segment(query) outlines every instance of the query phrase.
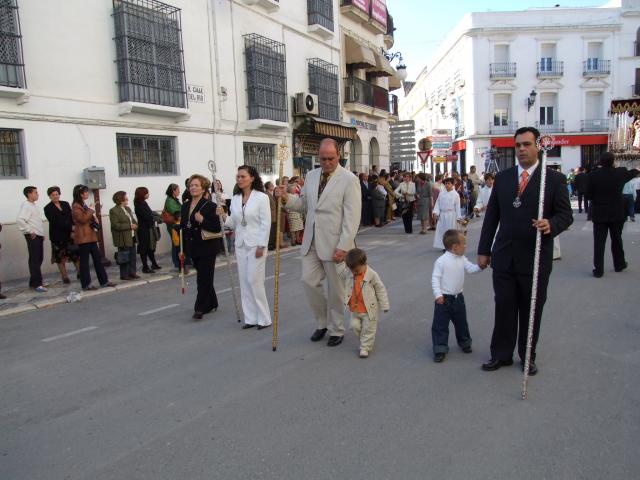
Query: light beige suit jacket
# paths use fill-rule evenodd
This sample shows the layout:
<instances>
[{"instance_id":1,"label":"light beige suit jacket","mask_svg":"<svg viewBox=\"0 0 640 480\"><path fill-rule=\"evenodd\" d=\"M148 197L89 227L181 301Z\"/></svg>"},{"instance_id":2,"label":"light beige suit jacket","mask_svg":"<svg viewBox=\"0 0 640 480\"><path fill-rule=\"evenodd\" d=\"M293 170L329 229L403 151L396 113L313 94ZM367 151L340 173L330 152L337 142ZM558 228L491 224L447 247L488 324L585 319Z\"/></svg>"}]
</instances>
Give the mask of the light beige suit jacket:
<instances>
[{"instance_id":1,"label":"light beige suit jacket","mask_svg":"<svg viewBox=\"0 0 640 480\"><path fill-rule=\"evenodd\" d=\"M303 256L307 254L313 241L318 257L323 261L331 261L336 248L347 251L355 247L355 237L359 228L361 213L361 193L358 177L339 165L330 178L319 199L318 190L322 172L321 168L314 169L305 177L305 184L299 197L289 195L285 207L289 210L304 212L306 216L306 220L302 247L301 252Z\"/></svg>"}]
</instances>

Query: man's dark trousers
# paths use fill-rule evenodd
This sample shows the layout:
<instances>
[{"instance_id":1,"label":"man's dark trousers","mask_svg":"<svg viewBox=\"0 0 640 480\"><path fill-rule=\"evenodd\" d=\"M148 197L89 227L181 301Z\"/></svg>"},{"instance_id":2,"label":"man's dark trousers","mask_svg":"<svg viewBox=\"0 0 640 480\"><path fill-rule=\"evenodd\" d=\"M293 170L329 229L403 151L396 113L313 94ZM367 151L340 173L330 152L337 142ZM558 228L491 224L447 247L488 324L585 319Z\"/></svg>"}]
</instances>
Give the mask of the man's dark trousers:
<instances>
[{"instance_id":1,"label":"man's dark trousers","mask_svg":"<svg viewBox=\"0 0 640 480\"><path fill-rule=\"evenodd\" d=\"M508 361L512 359L514 349L517 341L519 355L522 361L525 357L528 330L533 274L518 274L513 267L507 271L493 270L493 284L495 295L495 323L491 343L491 357L503 361ZM537 296L533 335L531 360L535 362L536 354L536 347L539 335L542 312L547 296L547 289L550 273L549 269L544 269L540 274L537 289Z\"/></svg>"},{"instance_id":2,"label":"man's dark trousers","mask_svg":"<svg viewBox=\"0 0 640 480\"><path fill-rule=\"evenodd\" d=\"M43 285L43 279L41 271L41 266L43 262L43 249L44 237L36 235L32 240L31 235L25 235L28 249L28 263L30 275L29 286L33 288L36 288Z\"/></svg>"},{"instance_id":3,"label":"man's dark trousers","mask_svg":"<svg viewBox=\"0 0 640 480\"><path fill-rule=\"evenodd\" d=\"M432 327L432 335L433 349L434 353L448 353L449 322L453 322L458 345L462 348L471 346L472 341L466 316L466 308L463 293L456 295L444 295L444 304L435 303Z\"/></svg>"},{"instance_id":4,"label":"man's dark trousers","mask_svg":"<svg viewBox=\"0 0 640 480\"><path fill-rule=\"evenodd\" d=\"M622 233L624 222L593 222L594 250L594 273L602 276L604 269L604 257L607 234L608 233L611 239L611 248L615 270L619 270L625 267L625 257L622 239Z\"/></svg>"}]
</instances>

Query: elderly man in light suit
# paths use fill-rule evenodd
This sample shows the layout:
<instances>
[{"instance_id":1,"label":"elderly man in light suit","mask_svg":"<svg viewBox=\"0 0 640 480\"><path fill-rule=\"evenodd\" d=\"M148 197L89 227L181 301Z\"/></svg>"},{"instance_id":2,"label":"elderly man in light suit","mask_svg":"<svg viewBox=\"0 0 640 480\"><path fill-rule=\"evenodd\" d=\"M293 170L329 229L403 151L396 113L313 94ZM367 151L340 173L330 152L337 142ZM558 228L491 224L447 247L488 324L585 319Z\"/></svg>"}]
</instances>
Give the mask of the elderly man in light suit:
<instances>
[{"instance_id":1,"label":"elderly man in light suit","mask_svg":"<svg viewBox=\"0 0 640 480\"><path fill-rule=\"evenodd\" d=\"M316 342L322 340L328 329L330 337L327 346L336 346L343 342L344 330L343 287L338 275L337 264L343 262L347 251L355 247L354 240L359 227L361 211L361 194L358 178L339 165L339 146L335 140L326 138L320 143L319 158L321 168L313 170L307 175L304 186L299 197L288 196L281 186L274 193L282 198L286 209L306 213L306 223L301 251L302 259L302 282L317 324L317 328L311 337L311 341ZM326 279L328 293L326 297L322 282Z\"/></svg>"}]
</instances>

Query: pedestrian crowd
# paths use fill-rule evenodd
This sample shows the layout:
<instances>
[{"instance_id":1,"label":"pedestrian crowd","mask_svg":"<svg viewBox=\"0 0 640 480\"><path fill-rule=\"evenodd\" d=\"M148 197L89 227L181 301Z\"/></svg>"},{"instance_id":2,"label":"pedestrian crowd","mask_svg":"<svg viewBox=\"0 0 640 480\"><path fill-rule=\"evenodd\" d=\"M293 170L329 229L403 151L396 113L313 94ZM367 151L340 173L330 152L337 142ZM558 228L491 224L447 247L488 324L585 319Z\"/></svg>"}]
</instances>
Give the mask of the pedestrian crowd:
<instances>
[{"instance_id":1,"label":"pedestrian crowd","mask_svg":"<svg viewBox=\"0 0 640 480\"><path fill-rule=\"evenodd\" d=\"M490 372L512 364L515 347L524 370L531 296L534 283L537 294L529 375L537 374L536 349L552 265L554 238L573 224L570 196L577 195L580 214L584 208L593 222L594 242L594 277L603 277L604 242L610 234L616 272L627 269L621 236L625 220L634 221L640 184L638 171L614 167L614 156L605 152L598 168L587 174L582 167L568 176L549 168L546 173L543 217L537 220L541 183L539 136L537 129L523 126L514 135L517 165L501 172L478 175L472 166L469 172L436 175L408 172L353 174L339 165L339 145L331 138L320 142L319 166L304 178L292 177L264 184L255 167L240 165L231 197L225 194L221 183L196 174L187 179L182 197L179 185L169 184L162 212L153 212L148 204L149 189L137 187L131 210L127 192L119 191L113 195L114 207L108 212L121 280L137 279L136 254L140 256L143 274L152 274L161 267L154 258L161 227L164 223L171 242L173 267L184 269L187 264L196 268L197 290L193 318L198 320L219 307L214 282L216 256L226 245L235 251L245 329L263 330L272 324L265 288L266 251L274 249L278 235L282 246L301 244L302 283L316 327L310 339L318 343L328 332L330 348L343 343L345 308L351 313L350 328L359 337L359 356L366 359L373 349L379 317L390 310L387 288L368 262L366 252L354 246L359 227L373 225L380 228L400 216L406 233L411 234L414 217L420 221L420 235L435 230L433 246L443 252L433 266L432 279L434 310L431 330L434 362L442 362L448 353L449 322L454 324L456 341L464 354L473 351L463 291L465 273L476 273L492 266L495 312L489 359L481 368ZM100 287L112 286L104 269L96 238L102 227L84 184L73 188L73 204L62 201L58 186L46 190L51 202L43 209L49 225L53 262L57 264L64 283L70 283L65 264L73 262L84 291L94 289L88 264L91 257ZM25 201L18 215L18 225L27 243L31 287L40 293L46 291L40 270L43 259L44 229L39 209L37 187L24 188ZM473 218L484 216L475 264L466 257L465 225ZM537 233L541 235L538 279L533 278ZM279 198L283 206L279 232L276 205Z\"/></svg>"}]
</instances>

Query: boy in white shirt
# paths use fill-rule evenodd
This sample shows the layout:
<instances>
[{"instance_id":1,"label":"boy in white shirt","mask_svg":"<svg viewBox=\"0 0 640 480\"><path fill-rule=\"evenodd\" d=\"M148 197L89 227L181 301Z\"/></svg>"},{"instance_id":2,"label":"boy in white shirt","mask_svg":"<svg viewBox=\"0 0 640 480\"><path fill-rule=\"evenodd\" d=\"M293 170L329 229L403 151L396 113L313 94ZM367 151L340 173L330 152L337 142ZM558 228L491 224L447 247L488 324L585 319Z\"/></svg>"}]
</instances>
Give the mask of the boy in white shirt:
<instances>
[{"instance_id":1,"label":"boy in white shirt","mask_svg":"<svg viewBox=\"0 0 640 480\"><path fill-rule=\"evenodd\" d=\"M432 288L435 299L434 314L431 331L434 355L434 362L439 363L444 360L448 351L449 322L451 321L454 325L457 342L464 353L472 353L472 342L467 321L463 290L465 270L468 274L479 272L483 269L476 264L471 263L464 255L466 246L466 237L456 229L450 229L443 234L443 243L447 251L437 259L434 265L432 277Z\"/></svg>"},{"instance_id":2,"label":"boy in white shirt","mask_svg":"<svg viewBox=\"0 0 640 480\"><path fill-rule=\"evenodd\" d=\"M484 179L485 177L485 186L481 188L478 197L476 204L474 207L474 212L475 216L480 217L480 212L486 210L491 194L494 181L494 176L490 173L486 173Z\"/></svg>"}]
</instances>

